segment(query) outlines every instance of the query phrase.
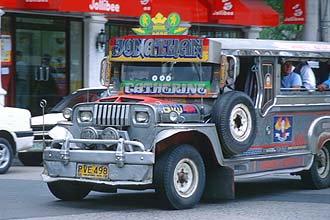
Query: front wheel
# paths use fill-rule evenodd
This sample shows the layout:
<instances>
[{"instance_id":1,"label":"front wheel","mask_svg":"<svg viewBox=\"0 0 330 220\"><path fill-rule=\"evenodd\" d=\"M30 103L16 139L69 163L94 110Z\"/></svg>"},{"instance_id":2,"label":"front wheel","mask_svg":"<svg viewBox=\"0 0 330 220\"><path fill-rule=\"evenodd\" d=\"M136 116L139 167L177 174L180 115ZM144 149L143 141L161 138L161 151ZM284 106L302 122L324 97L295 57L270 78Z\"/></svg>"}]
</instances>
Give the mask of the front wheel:
<instances>
[{"instance_id":1,"label":"front wheel","mask_svg":"<svg viewBox=\"0 0 330 220\"><path fill-rule=\"evenodd\" d=\"M156 163L154 175L155 179L155 185L156 191L165 208L176 209L184 209L191 208L199 202L203 193L205 185L205 169L203 160L198 151L190 145L182 145L180 146L169 150L160 157Z\"/></svg>"},{"instance_id":2,"label":"front wheel","mask_svg":"<svg viewBox=\"0 0 330 220\"><path fill-rule=\"evenodd\" d=\"M324 145L320 150L320 152L316 155L314 157L313 163L311 167L308 171L303 171L301 174L301 178L302 180L306 185L315 189L320 189L329 187L330 185L330 145L326 146Z\"/></svg>"},{"instance_id":3,"label":"front wheel","mask_svg":"<svg viewBox=\"0 0 330 220\"><path fill-rule=\"evenodd\" d=\"M65 201L72 201L81 200L88 195L92 188L91 184L84 183L71 181L57 181L55 182L51 182L47 183L49 189L55 197Z\"/></svg>"},{"instance_id":4,"label":"front wheel","mask_svg":"<svg viewBox=\"0 0 330 220\"><path fill-rule=\"evenodd\" d=\"M0 138L0 174L2 174L6 173L11 165L13 158L13 150L11 145L6 139L2 138Z\"/></svg>"}]
</instances>

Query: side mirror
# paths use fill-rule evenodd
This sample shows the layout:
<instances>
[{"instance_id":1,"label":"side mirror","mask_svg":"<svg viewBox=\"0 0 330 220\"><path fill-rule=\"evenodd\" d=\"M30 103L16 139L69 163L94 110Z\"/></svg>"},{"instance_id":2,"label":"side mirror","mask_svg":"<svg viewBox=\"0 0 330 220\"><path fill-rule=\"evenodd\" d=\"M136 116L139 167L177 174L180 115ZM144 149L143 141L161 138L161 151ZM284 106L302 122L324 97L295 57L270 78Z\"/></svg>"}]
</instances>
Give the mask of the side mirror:
<instances>
[{"instance_id":1,"label":"side mirror","mask_svg":"<svg viewBox=\"0 0 330 220\"><path fill-rule=\"evenodd\" d=\"M100 78L100 84L107 87L110 85L111 73L111 62L107 59L109 58L104 58L101 63Z\"/></svg>"},{"instance_id":2,"label":"side mirror","mask_svg":"<svg viewBox=\"0 0 330 220\"><path fill-rule=\"evenodd\" d=\"M239 73L239 58L236 57L232 55L228 55L227 57L228 63L228 82L226 82L230 85L234 84Z\"/></svg>"},{"instance_id":3,"label":"side mirror","mask_svg":"<svg viewBox=\"0 0 330 220\"><path fill-rule=\"evenodd\" d=\"M229 64L228 63L227 56L223 55L222 55L220 59L220 75L219 86L220 88L224 88L225 85L227 81L228 75L228 68Z\"/></svg>"}]
</instances>

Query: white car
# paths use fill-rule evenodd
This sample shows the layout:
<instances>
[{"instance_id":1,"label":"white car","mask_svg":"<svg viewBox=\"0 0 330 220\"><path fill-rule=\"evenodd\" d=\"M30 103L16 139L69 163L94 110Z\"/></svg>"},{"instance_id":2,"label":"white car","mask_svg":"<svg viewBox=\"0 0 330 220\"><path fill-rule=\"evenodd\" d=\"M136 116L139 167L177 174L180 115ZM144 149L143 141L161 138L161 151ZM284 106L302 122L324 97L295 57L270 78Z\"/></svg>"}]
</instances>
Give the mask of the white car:
<instances>
[{"instance_id":1,"label":"white car","mask_svg":"<svg viewBox=\"0 0 330 220\"><path fill-rule=\"evenodd\" d=\"M18 152L28 149L32 147L34 138L33 133L31 126L31 114L29 110L17 108L9 107L5 107L0 104L0 174L6 173L10 167L12 163L14 155Z\"/></svg>"},{"instance_id":2,"label":"white car","mask_svg":"<svg viewBox=\"0 0 330 220\"><path fill-rule=\"evenodd\" d=\"M43 149L51 143L52 139L48 133L57 123L57 122L66 120L62 114L63 109L68 108L72 108L75 104L83 102L90 102L95 101L99 99L108 95L106 87L95 87L91 88L86 88L80 89L65 97L57 104L48 111L47 110L45 116L38 116L32 117L32 127L34 134L34 140L33 147L25 151L19 152L18 155L19 160L26 166L37 166L42 164L42 155Z\"/></svg>"}]
</instances>

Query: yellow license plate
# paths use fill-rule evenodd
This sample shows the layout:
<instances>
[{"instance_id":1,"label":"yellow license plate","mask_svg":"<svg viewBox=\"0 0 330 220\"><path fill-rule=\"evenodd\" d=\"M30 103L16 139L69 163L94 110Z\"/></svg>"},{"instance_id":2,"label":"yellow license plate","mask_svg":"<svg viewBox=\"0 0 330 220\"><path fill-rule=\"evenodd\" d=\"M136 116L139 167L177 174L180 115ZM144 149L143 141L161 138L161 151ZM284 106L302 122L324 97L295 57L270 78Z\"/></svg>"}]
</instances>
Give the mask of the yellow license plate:
<instances>
[{"instance_id":1,"label":"yellow license plate","mask_svg":"<svg viewBox=\"0 0 330 220\"><path fill-rule=\"evenodd\" d=\"M107 165L100 165L82 164L77 164L77 176L80 177L90 178L101 179L107 179L108 177L109 172L108 167Z\"/></svg>"}]
</instances>

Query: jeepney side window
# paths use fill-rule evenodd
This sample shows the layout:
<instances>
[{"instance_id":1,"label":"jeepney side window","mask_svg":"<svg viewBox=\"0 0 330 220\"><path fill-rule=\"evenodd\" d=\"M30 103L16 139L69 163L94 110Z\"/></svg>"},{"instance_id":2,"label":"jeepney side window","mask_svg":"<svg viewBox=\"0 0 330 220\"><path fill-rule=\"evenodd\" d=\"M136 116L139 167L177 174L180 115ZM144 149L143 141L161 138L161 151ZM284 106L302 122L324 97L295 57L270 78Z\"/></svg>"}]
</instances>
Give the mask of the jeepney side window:
<instances>
[{"instance_id":1,"label":"jeepney side window","mask_svg":"<svg viewBox=\"0 0 330 220\"><path fill-rule=\"evenodd\" d=\"M263 95L262 104L262 111L265 112L265 111L272 103L273 98L274 82L274 67L273 63L264 62L261 66L261 71L262 81L263 85L262 85L264 93Z\"/></svg>"},{"instance_id":2,"label":"jeepney side window","mask_svg":"<svg viewBox=\"0 0 330 220\"><path fill-rule=\"evenodd\" d=\"M314 72L316 81L316 91L320 92L322 94L326 93L330 93L330 66L328 62L328 60L314 60L314 65L312 64L310 64Z\"/></svg>"}]
</instances>

